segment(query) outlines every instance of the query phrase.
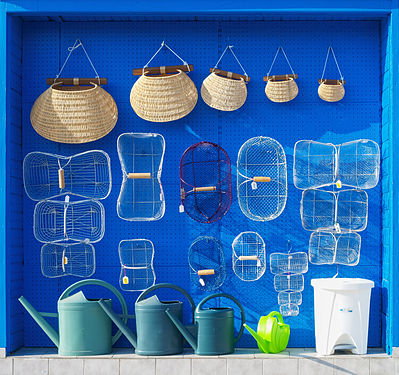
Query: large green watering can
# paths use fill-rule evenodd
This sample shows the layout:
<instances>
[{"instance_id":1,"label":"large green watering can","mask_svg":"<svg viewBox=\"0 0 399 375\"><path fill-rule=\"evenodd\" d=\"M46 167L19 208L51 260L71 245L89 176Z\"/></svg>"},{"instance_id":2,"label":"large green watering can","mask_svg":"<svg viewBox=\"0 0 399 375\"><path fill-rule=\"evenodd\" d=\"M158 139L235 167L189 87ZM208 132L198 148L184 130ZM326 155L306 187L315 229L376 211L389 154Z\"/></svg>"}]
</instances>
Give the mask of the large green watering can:
<instances>
[{"instance_id":1,"label":"large green watering can","mask_svg":"<svg viewBox=\"0 0 399 375\"><path fill-rule=\"evenodd\" d=\"M208 296L200 302L195 310L194 318L195 322L195 326L184 326L179 318L172 309L167 309L166 313L182 334L198 355L219 355L233 353L235 345L243 333L245 318L245 313L239 301L229 294L219 293ZM225 307L204 309L203 306L209 300L218 297L224 297L230 299L235 302L241 311L241 327L237 336L234 338L234 309Z\"/></svg>"},{"instance_id":2,"label":"large green watering can","mask_svg":"<svg viewBox=\"0 0 399 375\"><path fill-rule=\"evenodd\" d=\"M19 299L20 302L38 324L58 348L59 354L65 356L82 356L106 354L111 353L112 345L118 340L121 335L120 330L112 337L112 322L101 307L99 301L103 304L111 308L112 303L111 299L87 299L81 290L77 294L70 295L72 291L87 285L97 285L102 286L112 291L117 297L121 304L125 323L127 322L128 312L126 302L120 292L113 286L101 280L95 279L87 279L75 283L66 289L59 298L58 303L58 313L44 313L38 312L22 295ZM59 333L43 318L45 317L58 317Z\"/></svg>"},{"instance_id":3,"label":"large green watering can","mask_svg":"<svg viewBox=\"0 0 399 375\"><path fill-rule=\"evenodd\" d=\"M177 290L187 298L194 314L195 305L193 300L189 294L183 289L172 284L165 283L152 286L143 292L137 299L135 304L136 326L137 337L112 309L110 305L100 301L99 304L110 318L124 334L135 349L135 353L141 355L169 355L182 353L184 346L184 339L182 335L166 314L167 310L172 311L175 316L181 320L183 316L183 303L179 301L160 301L156 295L145 299L147 295L155 290L163 288L169 288Z\"/></svg>"},{"instance_id":4,"label":"large green watering can","mask_svg":"<svg viewBox=\"0 0 399 375\"><path fill-rule=\"evenodd\" d=\"M289 339L290 333L290 329L289 325L284 323L282 315L279 312L273 311L267 315L260 318L256 332L251 328L248 325L244 324L245 328L249 331L256 340L258 344L259 349L264 353L278 353L286 349Z\"/></svg>"}]
</instances>

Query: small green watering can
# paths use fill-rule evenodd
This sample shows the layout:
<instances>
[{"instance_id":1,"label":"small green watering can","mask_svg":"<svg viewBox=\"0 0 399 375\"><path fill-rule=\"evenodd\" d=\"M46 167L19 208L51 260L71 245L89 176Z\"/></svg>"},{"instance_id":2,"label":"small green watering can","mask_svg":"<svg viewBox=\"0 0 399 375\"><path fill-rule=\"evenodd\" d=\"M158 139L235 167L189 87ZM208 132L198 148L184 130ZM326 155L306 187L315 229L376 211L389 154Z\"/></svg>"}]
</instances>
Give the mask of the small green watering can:
<instances>
[{"instance_id":1,"label":"small green watering can","mask_svg":"<svg viewBox=\"0 0 399 375\"><path fill-rule=\"evenodd\" d=\"M158 289L164 288L168 288L176 290L183 294L190 303L192 311L192 320L194 313L195 305L193 300L189 294L183 289L172 284L165 283L152 286L143 292L137 299L135 304L136 326L137 337L132 331L119 317L112 309L109 305L100 300L99 304L109 317L123 333L135 349L135 353L141 355L152 355L157 356L178 354L183 352L184 344L184 338L165 312L170 310L180 321L183 316L183 303L180 301L160 301L156 295L146 298L148 294Z\"/></svg>"},{"instance_id":2,"label":"small green watering can","mask_svg":"<svg viewBox=\"0 0 399 375\"><path fill-rule=\"evenodd\" d=\"M278 353L286 349L289 339L290 333L290 329L289 325L284 323L282 315L279 312L273 311L266 316L263 316L260 318L256 332L245 323L244 326L252 335L256 340L258 344L259 349L264 353Z\"/></svg>"},{"instance_id":3,"label":"small green watering can","mask_svg":"<svg viewBox=\"0 0 399 375\"><path fill-rule=\"evenodd\" d=\"M121 304L125 323L127 322L128 315L128 311L126 303L121 293L113 286L101 280L95 279L87 279L75 283L66 289L59 298L58 303L58 313L44 313L38 312L22 295L19 299L20 302L42 329L58 348L58 354L65 356L84 356L106 354L111 353L112 345L118 340L121 335L120 330L112 337L112 322L100 306L99 302L111 307L112 303L111 299L87 299L81 291L71 296L70 292L87 285L97 285L107 288L115 294ZM59 333L43 318L46 317L53 317L58 318Z\"/></svg>"},{"instance_id":4,"label":"small green watering can","mask_svg":"<svg viewBox=\"0 0 399 375\"><path fill-rule=\"evenodd\" d=\"M194 316L195 324L190 326L184 326L179 318L171 309L167 309L166 313L174 324L194 350L197 355L219 355L233 353L235 345L243 333L245 318L245 313L239 301L229 294L219 293L208 296L201 301L196 308ZM234 309L225 307L217 308L214 307L205 309L202 306L209 300L218 297L225 297L235 302L241 311L241 327L237 336L234 338Z\"/></svg>"}]
</instances>

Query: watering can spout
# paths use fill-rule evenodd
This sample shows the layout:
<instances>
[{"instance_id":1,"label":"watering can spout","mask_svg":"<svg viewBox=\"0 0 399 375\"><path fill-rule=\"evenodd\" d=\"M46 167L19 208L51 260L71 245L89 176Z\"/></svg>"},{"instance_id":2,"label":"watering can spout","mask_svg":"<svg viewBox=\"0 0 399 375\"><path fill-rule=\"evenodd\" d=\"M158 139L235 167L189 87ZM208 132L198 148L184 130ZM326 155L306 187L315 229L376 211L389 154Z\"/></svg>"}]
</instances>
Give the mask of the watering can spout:
<instances>
[{"instance_id":1,"label":"watering can spout","mask_svg":"<svg viewBox=\"0 0 399 375\"><path fill-rule=\"evenodd\" d=\"M122 321L118 316L112 309L112 308L105 303L101 300L97 301L101 307L118 328L126 337L135 349L137 346L137 338L136 336L128 326L122 322Z\"/></svg>"},{"instance_id":2,"label":"watering can spout","mask_svg":"<svg viewBox=\"0 0 399 375\"><path fill-rule=\"evenodd\" d=\"M57 331L43 318L42 313L39 313L22 295L19 299L20 302L40 327L57 347L59 346L59 335ZM47 314L45 315L53 316L57 316L57 314Z\"/></svg>"},{"instance_id":3,"label":"watering can spout","mask_svg":"<svg viewBox=\"0 0 399 375\"><path fill-rule=\"evenodd\" d=\"M194 351L197 350L197 340L183 324L173 313L170 309L166 309L165 313L166 313L176 327L194 350Z\"/></svg>"},{"instance_id":4,"label":"watering can spout","mask_svg":"<svg viewBox=\"0 0 399 375\"><path fill-rule=\"evenodd\" d=\"M262 338L259 334L246 324L244 324L244 326L251 334L254 337L258 344L259 349L263 352L267 353L267 345L266 340Z\"/></svg>"}]
</instances>

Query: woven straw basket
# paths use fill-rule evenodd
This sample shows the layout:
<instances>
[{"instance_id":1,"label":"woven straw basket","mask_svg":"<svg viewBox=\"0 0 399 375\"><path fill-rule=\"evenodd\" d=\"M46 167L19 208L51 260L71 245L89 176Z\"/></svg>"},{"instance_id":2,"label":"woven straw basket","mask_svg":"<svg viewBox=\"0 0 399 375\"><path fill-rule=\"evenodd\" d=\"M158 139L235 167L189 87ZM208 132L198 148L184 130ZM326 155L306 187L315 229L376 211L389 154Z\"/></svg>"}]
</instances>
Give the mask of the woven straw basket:
<instances>
[{"instance_id":1,"label":"woven straw basket","mask_svg":"<svg viewBox=\"0 0 399 375\"><path fill-rule=\"evenodd\" d=\"M198 97L198 92L192 80L184 72L179 70L179 72L175 74L163 76L149 76L145 74L140 76L133 86L130 95L130 101L133 109L138 116L148 121L157 122L165 122L177 120L185 116L191 112L197 103Z\"/></svg>"},{"instance_id":2,"label":"woven straw basket","mask_svg":"<svg viewBox=\"0 0 399 375\"><path fill-rule=\"evenodd\" d=\"M232 78L222 77L213 72L203 81L201 89L201 95L205 103L211 107L223 111L233 111L241 107L245 103L247 96L247 91L246 84L243 79L238 80Z\"/></svg>"},{"instance_id":3,"label":"woven straw basket","mask_svg":"<svg viewBox=\"0 0 399 375\"><path fill-rule=\"evenodd\" d=\"M298 86L293 78L288 77L282 80L277 80L273 78L269 79L266 85L265 92L267 96L271 101L276 102L288 102L292 100L297 96L298 92Z\"/></svg>"},{"instance_id":4,"label":"woven straw basket","mask_svg":"<svg viewBox=\"0 0 399 375\"><path fill-rule=\"evenodd\" d=\"M62 83L55 83L39 96L34 104L30 116L33 127L38 134L47 139L61 143L79 144L97 140L108 134L114 127L118 118L118 110L115 102L111 95L99 86L93 83L91 86L63 86Z\"/></svg>"},{"instance_id":5,"label":"woven straw basket","mask_svg":"<svg viewBox=\"0 0 399 375\"><path fill-rule=\"evenodd\" d=\"M327 84L326 82L322 82L319 86L318 90L318 94L321 99L328 102L335 102L339 101L343 98L345 94L345 90L342 82L337 81L337 84Z\"/></svg>"}]
</instances>

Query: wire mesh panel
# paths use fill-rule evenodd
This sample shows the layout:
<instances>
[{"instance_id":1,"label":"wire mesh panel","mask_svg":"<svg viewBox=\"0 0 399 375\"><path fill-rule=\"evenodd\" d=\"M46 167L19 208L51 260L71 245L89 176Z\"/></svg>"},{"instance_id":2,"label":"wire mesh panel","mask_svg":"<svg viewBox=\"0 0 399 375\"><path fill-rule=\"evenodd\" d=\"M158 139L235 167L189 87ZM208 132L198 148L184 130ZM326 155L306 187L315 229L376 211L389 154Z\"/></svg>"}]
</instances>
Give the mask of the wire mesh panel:
<instances>
[{"instance_id":1,"label":"wire mesh panel","mask_svg":"<svg viewBox=\"0 0 399 375\"><path fill-rule=\"evenodd\" d=\"M232 199L231 182L231 162L226 152L219 145L209 142L200 142L188 148L184 153L181 160L180 166L181 201L180 212L184 211L193 219L202 223L211 223L220 220L228 211L230 207Z\"/></svg>"},{"instance_id":2,"label":"wire mesh panel","mask_svg":"<svg viewBox=\"0 0 399 375\"><path fill-rule=\"evenodd\" d=\"M293 176L294 184L297 188L302 190L331 185L335 179L337 165L336 164L336 148L333 144L316 142L309 140L303 140L296 142L294 149L294 157Z\"/></svg>"},{"instance_id":3,"label":"wire mesh panel","mask_svg":"<svg viewBox=\"0 0 399 375\"><path fill-rule=\"evenodd\" d=\"M351 266L354 266L358 264L360 256L361 240L361 236L357 233L352 232L346 233L336 234L329 232L313 232L310 238L309 245L309 261L313 264L321 265L330 264L339 264Z\"/></svg>"},{"instance_id":4,"label":"wire mesh panel","mask_svg":"<svg viewBox=\"0 0 399 375\"><path fill-rule=\"evenodd\" d=\"M233 252L232 257L233 271L242 281L255 281L262 277L266 269L266 253L264 240L257 232L242 232L233 240L232 247Z\"/></svg>"},{"instance_id":5,"label":"wire mesh panel","mask_svg":"<svg viewBox=\"0 0 399 375\"><path fill-rule=\"evenodd\" d=\"M302 293L300 292L287 292L283 291L285 292L279 292L278 295L278 304L281 305L291 304L300 305L302 304Z\"/></svg>"},{"instance_id":6,"label":"wire mesh panel","mask_svg":"<svg viewBox=\"0 0 399 375\"><path fill-rule=\"evenodd\" d=\"M188 261L190 268L190 275L192 283L199 289L205 291L211 291L217 289L224 283L226 276L226 267L222 244L216 238L207 236L200 236L190 246L188 254Z\"/></svg>"},{"instance_id":7,"label":"wire mesh panel","mask_svg":"<svg viewBox=\"0 0 399 375\"><path fill-rule=\"evenodd\" d=\"M78 243L52 243L43 245L41 251L41 268L42 274L46 277L53 278L65 276L88 277L92 276L95 271L95 249L91 244L84 242Z\"/></svg>"},{"instance_id":8,"label":"wire mesh panel","mask_svg":"<svg viewBox=\"0 0 399 375\"><path fill-rule=\"evenodd\" d=\"M272 253L270 256L270 270L272 274L293 273L306 273L308 270L308 255L304 252L297 252L293 253Z\"/></svg>"},{"instance_id":9,"label":"wire mesh panel","mask_svg":"<svg viewBox=\"0 0 399 375\"><path fill-rule=\"evenodd\" d=\"M380 159L380 150L378 144L372 140L360 139L338 145L329 144L306 140L298 141L295 146L294 153L294 168L293 173L295 186L300 189L304 189L316 188L335 184L339 187L346 186L361 189L369 189L375 187L379 181Z\"/></svg>"},{"instance_id":10,"label":"wire mesh panel","mask_svg":"<svg viewBox=\"0 0 399 375\"><path fill-rule=\"evenodd\" d=\"M52 242L57 242L70 240L75 241L84 241L97 242L101 240L104 234L105 228L105 214L103 205L99 202L94 200L86 200L70 202L67 195L65 201L45 200L36 204L34 212L34 235L38 241L47 243Z\"/></svg>"},{"instance_id":11,"label":"wire mesh panel","mask_svg":"<svg viewBox=\"0 0 399 375\"><path fill-rule=\"evenodd\" d=\"M155 272L153 267L154 249L153 243L149 240L145 239L134 239L130 240L122 240L119 244L119 255L121 267L120 280L120 288L126 291L142 291L155 284L156 277Z\"/></svg>"},{"instance_id":12,"label":"wire mesh panel","mask_svg":"<svg viewBox=\"0 0 399 375\"><path fill-rule=\"evenodd\" d=\"M368 215L368 197L366 192L361 190L345 190L338 192L334 192L315 189L308 189L303 192L301 203L301 216L303 228L310 231L323 230L329 231L334 230L339 231L344 230L361 231L365 229L367 225Z\"/></svg>"},{"instance_id":13,"label":"wire mesh panel","mask_svg":"<svg viewBox=\"0 0 399 375\"><path fill-rule=\"evenodd\" d=\"M267 137L255 137L246 141L241 147L238 154L237 165L237 192L239 204L242 211L248 218L257 221L267 221L275 219L281 214L285 207L287 198L287 175L286 158L284 150L280 144L274 139Z\"/></svg>"},{"instance_id":14,"label":"wire mesh panel","mask_svg":"<svg viewBox=\"0 0 399 375\"><path fill-rule=\"evenodd\" d=\"M304 278L302 274L279 274L274 276L274 287L277 292L281 292L294 291L300 292L303 291L304 287Z\"/></svg>"},{"instance_id":15,"label":"wire mesh panel","mask_svg":"<svg viewBox=\"0 0 399 375\"><path fill-rule=\"evenodd\" d=\"M110 164L110 158L106 152L98 150L93 150L78 154L69 157L41 152L33 152L26 155L23 164L23 175L25 190L28 196L33 200L40 200L52 198L60 195L71 194L78 195L86 198L103 199L107 197L111 191L112 183Z\"/></svg>"},{"instance_id":16,"label":"wire mesh panel","mask_svg":"<svg viewBox=\"0 0 399 375\"><path fill-rule=\"evenodd\" d=\"M158 220L163 217L165 210L165 199L161 181L162 166L165 149L165 141L162 135L151 133L124 133L119 136L117 143L118 153L122 169L123 179L121 188L117 203L117 212L119 217L125 220L136 221L147 221Z\"/></svg>"}]
</instances>

